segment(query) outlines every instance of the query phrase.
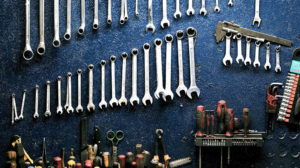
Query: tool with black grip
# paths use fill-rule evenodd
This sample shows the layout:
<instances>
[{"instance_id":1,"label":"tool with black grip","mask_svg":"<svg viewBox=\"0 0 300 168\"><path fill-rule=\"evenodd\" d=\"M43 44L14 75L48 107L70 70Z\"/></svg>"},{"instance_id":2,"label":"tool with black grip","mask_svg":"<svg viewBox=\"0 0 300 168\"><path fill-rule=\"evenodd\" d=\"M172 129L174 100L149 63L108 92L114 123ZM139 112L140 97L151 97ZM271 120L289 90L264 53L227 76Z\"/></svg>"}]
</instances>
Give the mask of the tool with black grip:
<instances>
[{"instance_id":1,"label":"tool with black grip","mask_svg":"<svg viewBox=\"0 0 300 168\"><path fill-rule=\"evenodd\" d=\"M198 137L202 137L204 136L205 120L205 113L204 106L198 106L197 108L196 117L196 121L197 131L196 136Z\"/></svg>"},{"instance_id":2,"label":"tool with black grip","mask_svg":"<svg viewBox=\"0 0 300 168\"><path fill-rule=\"evenodd\" d=\"M88 122L87 117L83 117L80 122L80 155L81 165L85 165L85 161L88 160Z\"/></svg>"},{"instance_id":3,"label":"tool with black grip","mask_svg":"<svg viewBox=\"0 0 300 168\"><path fill-rule=\"evenodd\" d=\"M217 111L218 127L218 133L222 134L223 132L224 134L225 128L225 122L224 124L225 115L227 112L227 106L226 101L222 100L221 99L218 103L217 107Z\"/></svg>"},{"instance_id":4,"label":"tool with black grip","mask_svg":"<svg viewBox=\"0 0 300 168\"><path fill-rule=\"evenodd\" d=\"M171 158L170 157L167 153L167 152L165 144L163 137L163 130L161 129L156 129L155 133L156 133L155 151L155 154L151 162L152 164L156 164L156 166L159 162L159 154L158 156L159 145L161 145L163 151L164 157L164 161L165 167L168 167L169 163Z\"/></svg>"},{"instance_id":5,"label":"tool with black grip","mask_svg":"<svg viewBox=\"0 0 300 168\"><path fill-rule=\"evenodd\" d=\"M249 110L248 108L244 108L242 114L243 130L245 139L248 135L248 133L250 125L250 115Z\"/></svg>"}]
</instances>

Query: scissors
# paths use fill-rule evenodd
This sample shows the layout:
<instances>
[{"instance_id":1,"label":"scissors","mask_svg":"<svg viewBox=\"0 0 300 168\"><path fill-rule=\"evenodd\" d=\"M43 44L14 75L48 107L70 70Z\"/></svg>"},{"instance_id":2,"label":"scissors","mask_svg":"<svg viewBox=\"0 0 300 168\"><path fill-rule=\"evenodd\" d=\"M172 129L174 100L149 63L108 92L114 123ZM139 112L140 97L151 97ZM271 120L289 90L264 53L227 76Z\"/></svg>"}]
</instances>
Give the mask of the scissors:
<instances>
[{"instance_id":1,"label":"scissors","mask_svg":"<svg viewBox=\"0 0 300 168\"><path fill-rule=\"evenodd\" d=\"M117 160L117 150L119 142L120 142L124 139L124 135L123 131L119 130L115 132L111 130L109 130L108 132L107 130L106 137L110 142L111 140L111 142L113 146L113 161L116 162Z\"/></svg>"}]
</instances>

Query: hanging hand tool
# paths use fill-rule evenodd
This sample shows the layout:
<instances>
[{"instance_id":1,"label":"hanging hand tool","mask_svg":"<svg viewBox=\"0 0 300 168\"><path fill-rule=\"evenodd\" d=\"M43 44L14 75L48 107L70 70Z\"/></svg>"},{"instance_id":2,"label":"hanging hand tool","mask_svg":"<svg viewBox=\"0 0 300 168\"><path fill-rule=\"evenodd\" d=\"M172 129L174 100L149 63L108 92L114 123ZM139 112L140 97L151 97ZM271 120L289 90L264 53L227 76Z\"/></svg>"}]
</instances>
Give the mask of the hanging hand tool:
<instances>
[{"instance_id":1,"label":"hanging hand tool","mask_svg":"<svg viewBox=\"0 0 300 168\"><path fill-rule=\"evenodd\" d=\"M239 131L239 119L235 117L234 118L234 132L236 135Z\"/></svg>"},{"instance_id":2,"label":"hanging hand tool","mask_svg":"<svg viewBox=\"0 0 300 168\"><path fill-rule=\"evenodd\" d=\"M224 121L225 115L227 112L227 106L226 101L222 100L221 99L218 103L217 108L218 125L218 133L220 133L220 134L224 133Z\"/></svg>"},{"instance_id":3,"label":"hanging hand tool","mask_svg":"<svg viewBox=\"0 0 300 168\"><path fill-rule=\"evenodd\" d=\"M126 162L126 156L124 155L118 155L118 157L120 168L125 168Z\"/></svg>"},{"instance_id":4,"label":"hanging hand tool","mask_svg":"<svg viewBox=\"0 0 300 168\"><path fill-rule=\"evenodd\" d=\"M63 167L62 166L62 161L61 157L54 157L54 163L53 164L55 168L65 168Z\"/></svg>"},{"instance_id":5,"label":"hanging hand tool","mask_svg":"<svg viewBox=\"0 0 300 168\"><path fill-rule=\"evenodd\" d=\"M110 141L112 145L113 155L113 163L116 162L117 162L117 151L119 142L120 142L124 139L124 135L123 131L119 130L115 132L111 130L109 130L106 134L107 141L108 140Z\"/></svg>"},{"instance_id":6,"label":"hanging hand tool","mask_svg":"<svg viewBox=\"0 0 300 168\"><path fill-rule=\"evenodd\" d=\"M42 147L43 145L42 150L42 155L43 167L47 168L48 166L48 162L50 161L47 160L46 149L46 141L44 137L43 139L43 143Z\"/></svg>"},{"instance_id":7,"label":"hanging hand tool","mask_svg":"<svg viewBox=\"0 0 300 168\"><path fill-rule=\"evenodd\" d=\"M81 164L84 165L85 160L88 160L88 124L87 117L83 117L80 122L80 154L81 152L80 156Z\"/></svg>"},{"instance_id":8,"label":"hanging hand tool","mask_svg":"<svg viewBox=\"0 0 300 168\"><path fill-rule=\"evenodd\" d=\"M164 161L165 167L168 167L170 159L171 159L169 155L168 156L165 144L163 137L163 130L161 129L156 129L155 133L156 133L155 151L155 154L151 162L152 163L156 164L159 163L159 158L158 151L159 145L160 143L163 151L164 157Z\"/></svg>"},{"instance_id":9,"label":"hanging hand tool","mask_svg":"<svg viewBox=\"0 0 300 168\"><path fill-rule=\"evenodd\" d=\"M134 160L134 156L132 152L128 152L126 153L126 157L125 164L126 162L125 167L128 168L126 167L131 167L131 164Z\"/></svg>"},{"instance_id":10,"label":"hanging hand tool","mask_svg":"<svg viewBox=\"0 0 300 168\"><path fill-rule=\"evenodd\" d=\"M246 138L247 136L250 124L250 117L249 110L248 108L244 108L243 111L242 115L242 119L244 131L244 137Z\"/></svg>"},{"instance_id":11,"label":"hanging hand tool","mask_svg":"<svg viewBox=\"0 0 300 168\"><path fill-rule=\"evenodd\" d=\"M226 113L225 116L225 121L226 131L225 136L228 137L232 137L233 135L234 124L233 109L229 108L228 108Z\"/></svg>"},{"instance_id":12,"label":"hanging hand tool","mask_svg":"<svg viewBox=\"0 0 300 168\"><path fill-rule=\"evenodd\" d=\"M94 143L94 147L92 148L94 148L95 156L102 156L103 152L103 149L101 139L100 129L99 126L94 126L94 135L93 139Z\"/></svg>"},{"instance_id":13,"label":"hanging hand tool","mask_svg":"<svg viewBox=\"0 0 300 168\"><path fill-rule=\"evenodd\" d=\"M110 159L111 161L111 157L109 152L103 152L103 153L104 167L107 168L111 167L110 161L111 163Z\"/></svg>"},{"instance_id":14,"label":"hanging hand tool","mask_svg":"<svg viewBox=\"0 0 300 168\"><path fill-rule=\"evenodd\" d=\"M199 106L197 107L196 118L196 123L197 129L196 136L198 137L202 137L204 136L205 120L205 115L204 106Z\"/></svg>"},{"instance_id":15,"label":"hanging hand tool","mask_svg":"<svg viewBox=\"0 0 300 168\"><path fill-rule=\"evenodd\" d=\"M18 165L22 168L25 166L25 163L33 164L33 160L30 157L26 151L23 147L21 137L17 135L15 135L11 137L10 142L12 149L14 149L16 152L17 159L16 160Z\"/></svg>"},{"instance_id":16,"label":"hanging hand tool","mask_svg":"<svg viewBox=\"0 0 300 168\"><path fill-rule=\"evenodd\" d=\"M135 167L140 168L144 168L145 163L144 156L141 154L137 154L136 156L136 160L135 161L137 166Z\"/></svg>"}]
</instances>

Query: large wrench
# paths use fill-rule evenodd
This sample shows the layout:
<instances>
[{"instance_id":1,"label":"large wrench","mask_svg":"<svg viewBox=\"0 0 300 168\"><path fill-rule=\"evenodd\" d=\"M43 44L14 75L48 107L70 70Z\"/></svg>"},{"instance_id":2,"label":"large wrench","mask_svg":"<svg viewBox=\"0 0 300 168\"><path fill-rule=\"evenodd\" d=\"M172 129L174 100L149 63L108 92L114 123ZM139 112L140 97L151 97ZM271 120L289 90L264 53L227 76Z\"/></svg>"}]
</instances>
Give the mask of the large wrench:
<instances>
[{"instance_id":1,"label":"large wrench","mask_svg":"<svg viewBox=\"0 0 300 168\"><path fill-rule=\"evenodd\" d=\"M105 60L101 60L100 64L101 68L101 100L99 104L99 107L102 111L102 109L107 108L107 103L105 99L105 68L106 62Z\"/></svg>"},{"instance_id":2,"label":"large wrench","mask_svg":"<svg viewBox=\"0 0 300 168\"><path fill-rule=\"evenodd\" d=\"M232 46L230 46L232 34L231 33L227 33L226 36L226 51L225 55L223 59L223 64L226 66L230 66L232 63L232 58L230 52L230 47Z\"/></svg>"},{"instance_id":3,"label":"large wrench","mask_svg":"<svg viewBox=\"0 0 300 168\"><path fill-rule=\"evenodd\" d=\"M81 78L82 70L80 69L77 70L78 80L78 84L77 82L78 88L77 87L78 91L78 104L76 108L76 112L79 113L83 112L83 108L81 104Z\"/></svg>"},{"instance_id":4,"label":"large wrench","mask_svg":"<svg viewBox=\"0 0 300 168\"><path fill-rule=\"evenodd\" d=\"M112 23L112 10L111 12L112 8L111 10L112 7L111 0L108 0L107 13L107 23L110 24Z\"/></svg>"},{"instance_id":5,"label":"large wrench","mask_svg":"<svg viewBox=\"0 0 300 168\"><path fill-rule=\"evenodd\" d=\"M25 4L26 8L26 28L25 47L23 53L23 58L26 60L31 60L33 58L34 54L31 47L30 42L30 0L26 0Z\"/></svg>"},{"instance_id":6,"label":"large wrench","mask_svg":"<svg viewBox=\"0 0 300 168\"><path fill-rule=\"evenodd\" d=\"M39 37L40 41L37 49L37 53L40 55L44 55L45 53L45 48L44 31L44 0L39 0Z\"/></svg>"},{"instance_id":7,"label":"large wrench","mask_svg":"<svg viewBox=\"0 0 300 168\"><path fill-rule=\"evenodd\" d=\"M50 81L48 81L50 80L46 81L46 110L44 114L45 117L50 117L51 116L50 105Z\"/></svg>"},{"instance_id":8,"label":"large wrench","mask_svg":"<svg viewBox=\"0 0 300 168\"><path fill-rule=\"evenodd\" d=\"M176 0L176 10L174 14L174 18L177 19L181 18L182 14L180 10L180 0Z\"/></svg>"},{"instance_id":9,"label":"large wrench","mask_svg":"<svg viewBox=\"0 0 300 168\"><path fill-rule=\"evenodd\" d=\"M35 88L35 111L33 115L33 118L36 119L39 117L38 111L38 107L39 93L39 85L36 85Z\"/></svg>"},{"instance_id":10,"label":"large wrench","mask_svg":"<svg viewBox=\"0 0 300 168\"><path fill-rule=\"evenodd\" d=\"M260 47L261 43L260 41L256 41L255 43L256 47L255 52L255 59L253 63L253 65L256 69L256 67L260 67L259 54Z\"/></svg>"},{"instance_id":11,"label":"large wrench","mask_svg":"<svg viewBox=\"0 0 300 168\"><path fill-rule=\"evenodd\" d=\"M260 0L255 0L255 14L252 24L253 27L255 23L257 23L259 28L260 26L261 21L260 14Z\"/></svg>"},{"instance_id":12,"label":"large wrench","mask_svg":"<svg viewBox=\"0 0 300 168\"><path fill-rule=\"evenodd\" d=\"M131 105L134 106L135 104L139 104L139 97L137 95L137 62L138 50L137 48L133 48L131 51L132 57L132 94L130 100Z\"/></svg>"},{"instance_id":13,"label":"large wrench","mask_svg":"<svg viewBox=\"0 0 300 168\"><path fill-rule=\"evenodd\" d=\"M188 90L187 91L187 95L190 99L194 98L192 97L192 93L196 93L197 97L201 96L200 95L200 89L197 87L195 73L195 58L194 54L195 40L197 36L197 32L195 28L191 27L188 27L187 30L188 42L189 50L189 54L190 72L190 86Z\"/></svg>"},{"instance_id":14,"label":"large wrench","mask_svg":"<svg viewBox=\"0 0 300 168\"><path fill-rule=\"evenodd\" d=\"M163 100L166 102L168 96L172 101L174 96L172 91L171 88L171 67L172 49L173 36L171 34L167 34L165 37L166 47L166 73L165 80L166 78L165 89L163 96Z\"/></svg>"},{"instance_id":15,"label":"large wrench","mask_svg":"<svg viewBox=\"0 0 300 168\"><path fill-rule=\"evenodd\" d=\"M85 0L81 0L81 24L78 30L78 34L81 35L83 35L85 28Z\"/></svg>"},{"instance_id":16,"label":"large wrench","mask_svg":"<svg viewBox=\"0 0 300 168\"><path fill-rule=\"evenodd\" d=\"M111 64L111 87L112 97L110 101L109 102L110 106L113 108L114 106L118 106L118 100L116 99L115 88L115 64L116 58L115 56L111 56L110 58Z\"/></svg>"},{"instance_id":17,"label":"large wrench","mask_svg":"<svg viewBox=\"0 0 300 168\"><path fill-rule=\"evenodd\" d=\"M89 73L89 77L88 81L89 85L89 101L87 107L88 112L92 112L95 111L95 106L93 102L93 73L94 65L90 64L88 67Z\"/></svg>"},{"instance_id":18,"label":"large wrench","mask_svg":"<svg viewBox=\"0 0 300 168\"><path fill-rule=\"evenodd\" d=\"M153 34L155 31L155 27L153 23L153 9L152 0L148 0L148 24L146 26L146 31L152 31Z\"/></svg>"},{"instance_id":19,"label":"large wrench","mask_svg":"<svg viewBox=\"0 0 300 168\"><path fill-rule=\"evenodd\" d=\"M61 84L62 78L63 77L59 76L57 78L57 92L58 96L57 94L58 98L58 103L56 113L62 115L63 113L63 109L61 101Z\"/></svg>"},{"instance_id":20,"label":"large wrench","mask_svg":"<svg viewBox=\"0 0 300 168\"><path fill-rule=\"evenodd\" d=\"M146 107L147 103L149 104L152 104L153 103L153 99L150 93L150 89L149 72L149 59L150 45L149 43L145 43L143 46L144 54L144 65L145 73L144 71L145 79L145 91L144 96L142 100L143 103Z\"/></svg>"},{"instance_id":21,"label":"large wrench","mask_svg":"<svg viewBox=\"0 0 300 168\"><path fill-rule=\"evenodd\" d=\"M59 34L59 0L54 0L54 33L53 46L57 48L58 46L59 48L61 44Z\"/></svg>"},{"instance_id":22,"label":"large wrench","mask_svg":"<svg viewBox=\"0 0 300 168\"><path fill-rule=\"evenodd\" d=\"M267 42L265 46L266 48L266 61L264 67L265 70L270 70L271 69L270 58L270 42Z\"/></svg>"},{"instance_id":23,"label":"large wrench","mask_svg":"<svg viewBox=\"0 0 300 168\"><path fill-rule=\"evenodd\" d=\"M239 65L239 61L240 61L244 62L244 58L242 54L242 40L241 42L242 38L242 36L239 32L236 36L237 42L237 54L236 61Z\"/></svg>"},{"instance_id":24,"label":"large wrench","mask_svg":"<svg viewBox=\"0 0 300 168\"><path fill-rule=\"evenodd\" d=\"M155 98L158 99L160 98L160 94L161 96L164 92L163 84L162 67L162 58L161 54L162 54L161 48L162 44L162 40L157 38L157 39L154 40L155 49L156 57L156 68L157 84L157 88L154 94Z\"/></svg>"},{"instance_id":25,"label":"large wrench","mask_svg":"<svg viewBox=\"0 0 300 168\"><path fill-rule=\"evenodd\" d=\"M182 50L182 39L184 38L184 34L183 30L178 30L176 33L177 40L178 60L178 66L179 84L176 90L177 95L180 97L181 97L182 92L185 96L187 92L187 88L184 83L183 72L183 67Z\"/></svg>"},{"instance_id":26,"label":"large wrench","mask_svg":"<svg viewBox=\"0 0 300 168\"><path fill-rule=\"evenodd\" d=\"M251 65L250 50L251 52L251 38L247 37L246 38L246 56L244 61L244 65L247 66L247 65Z\"/></svg>"},{"instance_id":27,"label":"large wrench","mask_svg":"<svg viewBox=\"0 0 300 168\"><path fill-rule=\"evenodd\" d=\"M97 30L99 25L98 16L98 1L100 0L94 0L94 14L93 29L96 30Z\"/></svg>"},{"instance_id":28,"label":"large wrench","mask_svg":"<svg viewBox=\"0 0 300 168\"><path fill-rule=\"evenodd\" d=\"M168 20L167 13L167 0L162 0L162 9L163 17L161 21L161 26L164 30L165 27L169 27L170 25L170 21Z\"/></svg>"},{"instance_id":29,"label":"large wrench","mask_svg":"<svg viewBox=\"0 0 300 168\"><path fill-rule=\"evenodd\" d=\"M71 81L72 74L73 73L69 72L67 74L67 81L68 97L68 104L67 113L73 113L74 111L73 107L72 106L72 85L71 83L72 79Z\"/></svg>"},{"instance_id":30,"label":"large wrench","mask_svg":"<svg viewBox=\"0 0 300 168\"><path fill-rule=\"evenodd\" d=\"M281 73L280 59L280 45L276 47L276 61L275 72L279 73L280 71Z\"/></svg>"},{"instance_id":31,"label":"large wrench","mask_svg":"<svg viewBox=\"0 0 300 168\"><path fill-rule=\"evenodd\" d=\"M201 15L205 16L207 13L207 11L205 5L205 0L202 0L202 6L200 10L200 15Z\"/></svg>"},{"instance_id":32,"label":"large wrench","mask_svg":"<svg viewBox=\"0 0 300 168\"><path fill-rule=\"evenodd\" d=\"M190 16L194 15L195 11L193 7L193 0L189 0L188 3L188 8L186 12L187 15Z\"/></svg>"},{"instance_id":33,"label":"large wrench","mask_svg":"<svg viewBox=\"0 0 300 168\"><path fill-rule=\"evenodd\" d=\"M125 93L126 89L125 87L126 85L126 63L128 56L129 55L125 52L124 51L121 55L123 61L122 62L122 81L121 92L121 96L119 100L119 106L126 105L127 105L127 101Z\"/></svg>"},{"instance_id":34,"label":"large wrench","mask_svg":"<svg viewBox=\"0 0 300 168\"><path fill-rule=\"evenodd\" d=\"M66 31L64 35L64 39L66 40L70 40L71 38L71 0L67 0L67 18Z\"/></svg>"}]
</instances>

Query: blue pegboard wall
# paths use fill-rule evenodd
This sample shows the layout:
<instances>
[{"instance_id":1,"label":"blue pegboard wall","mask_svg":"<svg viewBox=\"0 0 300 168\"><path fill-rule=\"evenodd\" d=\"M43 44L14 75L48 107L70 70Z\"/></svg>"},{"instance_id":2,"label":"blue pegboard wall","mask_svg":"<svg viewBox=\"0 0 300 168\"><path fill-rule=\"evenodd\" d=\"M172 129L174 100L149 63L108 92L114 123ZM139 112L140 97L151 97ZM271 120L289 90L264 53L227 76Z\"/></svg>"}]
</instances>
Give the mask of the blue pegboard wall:
<instances>
[{"instance_id":1,"label":"blue pegboard wall","mask_svg":"<svg viewBox=\"0 0 300 168\"><path fill-rule=\"evenodd\" d=\"M98 104L100 100L100 69L99 62L103 59L107 61L106 72L106 101L111 98L109 56L117 55L116 68L116 93L119 98L121 87L121 69L122 61L120 55L124 51L129 53L132 48L137 47L140 52L138 59L138 96L142 99L144 91L144 77L142 45L147 42L151 44L150 61L151 95L156 90L156 69L153 42L155 38L162 38L169 33L175 36L175 32L180 29L186 30L191 25L199 31L196 46L196 67L197 83L201 90L200 98L192 100L175 96L173 101L169 103L164 103L160 100L154 100L153 105L145 107L141 104L133 108L129 105L125 107L109 108L102 111L98 108L94 113L89 115L89 140L92 140L92 129L95 124L100 126L105 150L110 152L111 146L104 138L104 133L110 129L123 129L126 138L120 144L118 150L119 154L134 150L135 144L140 143L153 154L155 137L154 132L156 128L162 128L165 132L165 140L169 154L174 159L189 156L193 156L193 164L185 167L198 167L197 151L194 146L192 134L195 130L195 110L197 105L203 105L208 109L215 109L218 100L223 99L233 108L237 117L241 117L241 110L245 107L250 108L252 125L251 129L263 131L265 123L265 104L266 84L276 81L284 82L291 60L292 51L299 46L300 1L294 0L261 1L261 15L262 21L261 28L251 27L254 14L254 0L246 1L234 0L234 7L227 7L227 1L220 1L221 13L213 13L215 1L206 1L208 15L204 17L199 15L201 1L194 1L195 16L186 17L187 1L181 1L182 19L174 20L172 16L175 10L175 4L173 0L168 0L168 16L171 22L171 26L164 30L160 28L160 21L162 17L162 10L161 1L154 1L154 23L157 29L155 34L144 32L147 21L147 0L139 0L139 19L134 16L134 1L128 1L128 9L129 21L124 25L119 25L120 7L120 1L113 1L112 6L113 12L112 25L108 26L106 22L107 0L99 0L99 20L100 26L97 31L92 31L93 13L93 0L86 1L86 30L83 37L77 36L77 30L80 25L80 0L72 1L72 37L69 42L62 40L65 32L66 18L66 0L60 0L60 37L63 45L59 48L51 47L54 34L53 15L53 1L45 1L45 31L46 53L40 60L35 52L35 59L30 62L23 62L22 57L25 40L25 1L9 1L5 0L0 4L1 14L1 43L0 100L1 104L0 109L2 131L0 135L2 156L0 159L1 167L5 166L5 152L10 137L15 134L21 134L24 146L33 159L41 155L41 148L42 138L46 136L48 160L60 154L60 148L65 147L67 151L73 146L78 157L79 141L79 119L86 114L86 110L81 114L65 114L61 117L55 114L57 99L56 77L63 75L62 92L62 100L65 101L66 81L66 72L72 72L73 106L77 105L77 83L76 72L79 67L84 70L82 81L82 102L85 108L87 103L88 83L87 68L88 64L94 64L94 104ZM281 47L281 56L282 74L275 74L273 69L275 64L275 46L272 45L271 55L272 71L266 72L262 66L256 70L252 67L246 68L235 63L231 68L225 68L221 61L224 55L225 42L216 45L214 35L217 22L222 20L232 21L244 27L291 40L294 44L292 48ZM231 164L235 167L274 167L299 167L299 159L294 159L290 154L300 152L298 138L292 140L298 133L288 131L286 127L277 125L272 138L266 140L265 147L253 159L249 160L233 151ZM28 90L25 107L25 119L11 126L11 94L16 93L18 110L20 109L23 88ZM31 45L34 51L38 45L38 1L31 1ZM204 150L203 167L217 167L219 163L219 150ZM46 80L51 80L51 109L52 115L48 120L42 116L45 110L45 86ZM177 52L176 42L174 38L172 61L172 89L174 93L178 83ZM189 70L187 40L183 41L183 56L185 85L189 86ZM40 85L39 113L41 117L33 122L32 116L34 112L34 84ZM126 96L129 100L131 93L131 56L127 63L127 71ZM265 60L265 49L262 45L260 59L263 66ZM236 57L236 42L232 40L232 57ZM163 70L165 66L165 45L163 45ZM254 45L252 44L251 56L254 60ZM243 39L243 53L245 54L245 44ZM278 139L284 135L285 138Z\"/></svg>"}]
</instances>

